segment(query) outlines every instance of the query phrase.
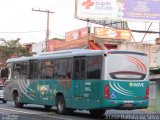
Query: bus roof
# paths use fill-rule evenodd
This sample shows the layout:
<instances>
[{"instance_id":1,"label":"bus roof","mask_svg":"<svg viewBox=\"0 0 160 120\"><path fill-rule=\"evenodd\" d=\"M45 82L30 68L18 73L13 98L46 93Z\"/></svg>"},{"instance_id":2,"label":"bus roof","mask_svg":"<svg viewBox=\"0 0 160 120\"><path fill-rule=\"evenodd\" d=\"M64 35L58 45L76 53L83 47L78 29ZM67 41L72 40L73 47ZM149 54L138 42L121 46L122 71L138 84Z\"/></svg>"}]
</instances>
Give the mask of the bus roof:
<instances>
[{"instance_id":1,"label":"bus roof","mask_svg":"<svg viewBox=\"0 0 160 120\"><path fill-rule=\"evenodd\" d=\"M129 51L119 50L97 50L81 49L70 49L68 50L63 50L51 52L44 52L36 54L36 55L25 57L24 56L16 58L11 58L7 60L7 63L10 62L22 61L35 60L47 59L54 58L67 58L79 56L87 56L100 55L109 54L113 53L111 54L123 53L121 54L126 53L137 54L146 55L146 54L138 52Z\"/></svg>"}]
</instances>

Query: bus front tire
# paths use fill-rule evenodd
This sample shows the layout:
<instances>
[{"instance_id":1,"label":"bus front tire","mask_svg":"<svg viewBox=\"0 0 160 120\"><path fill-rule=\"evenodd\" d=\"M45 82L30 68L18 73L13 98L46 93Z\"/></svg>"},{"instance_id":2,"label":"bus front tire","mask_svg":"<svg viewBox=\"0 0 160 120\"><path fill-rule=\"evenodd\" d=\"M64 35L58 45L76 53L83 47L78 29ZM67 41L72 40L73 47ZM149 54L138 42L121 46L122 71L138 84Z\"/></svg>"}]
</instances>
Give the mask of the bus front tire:
<instances>
[{"instance_id":1,"label":"bus front tire","mask_svg":"<svg viewBox=\"0 0 160 120\"><path fill-rule=\"evenodd\" d=\"M94 116L101 116L105 114L106 110L107 109L97 109L93 110L89 110L90 114Z\"/></svg>"},{"instance_id":2,"label":"bus front tire","mask_svg":"<svg viewBox=\"0 0 160 120\"><path fill-rule=\"evenodd\" d=\"M57 97L57 113L60 114L64 114L62 115L67 114L67 109L65 105L65 101L63 95L61 95Z\"/></svg>"},{"instance_id":3,"label":"bus front tire","mask_svg":"<svg viewBox=\"0 0 160 120\"><path fill-rule=\"evenodd\" d=\"M18 95L15 99L15 107L18 108L22 108L24 104L19 102L19 98Z\"/></svg>"}]
</instances>

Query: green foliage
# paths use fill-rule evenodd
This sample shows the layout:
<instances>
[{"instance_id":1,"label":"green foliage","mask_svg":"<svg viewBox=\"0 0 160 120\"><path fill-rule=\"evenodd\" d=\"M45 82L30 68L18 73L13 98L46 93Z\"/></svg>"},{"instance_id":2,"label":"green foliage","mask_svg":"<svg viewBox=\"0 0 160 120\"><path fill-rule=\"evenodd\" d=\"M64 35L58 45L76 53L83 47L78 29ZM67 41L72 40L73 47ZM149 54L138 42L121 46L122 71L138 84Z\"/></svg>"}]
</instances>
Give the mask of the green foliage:
<instances>
[{"instance_id":1,"label":"green foliage","mask_svg":"<svg viewBox=\"0 0 160 120\"><path fill-rule=\"evenodd\" d=\"M14 56L21 57L19 56L23 56L30 55L30 54L25 47L24 47L19 43L20 39L15 40L11 40L9 41L4 39L0 39L0 60L5 60Z\"/></svg>"}]
</instances>

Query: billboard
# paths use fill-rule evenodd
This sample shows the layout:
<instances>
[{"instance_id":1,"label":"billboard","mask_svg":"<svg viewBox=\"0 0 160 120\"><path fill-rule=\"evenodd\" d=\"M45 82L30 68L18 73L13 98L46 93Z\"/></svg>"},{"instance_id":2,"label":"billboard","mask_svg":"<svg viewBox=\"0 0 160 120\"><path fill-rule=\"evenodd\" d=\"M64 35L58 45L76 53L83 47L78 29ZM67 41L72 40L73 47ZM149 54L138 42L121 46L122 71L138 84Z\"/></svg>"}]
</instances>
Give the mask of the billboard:
<instances>
[{"instance_id":1,"label":"billboard","mask_svg":"<svg viewBox=\"0 0 160 120\"><path fill-rule=\"evenodd\" d=\"M126 20L130 19L133 20L152 21L160 20L160 11L159 7L160 5L160 0L76 0L75 13L75 17L79 19L99 20L109 19L122 20Z\"/></svg>"},{"instance_id":2,"label":"billboard","mask_svg":"<svg viewBox=\"0 0 160 120\"><path fill-rule=\"evenodd\" d=\"M94 29L94 37L97 38L111 39L120 40L131 40L131 31L127 30L122 30L110 28L106 28L96 27Z\"/></svg>"},{"instance_id":3,"label":"billboard","mask_svg":"<svg viewBox=\"0 0 160 120\"><path fill-rule=\"evenodd\" d=\"M124 14L124 18L131 19L137 19L146 21L147 20L160 20L160 10L159 8L160 4L160 0L123 0L125 1L124 8L125 9Z\"/></svg>"},{"instance_id":4,"label":"billboard","mask_svg":"<svg viewBox=\"0 0 160 120\"><path fill-rule=\"evenodd\" d=\"M116 4L116 0L76 0L76 12L75 14L77 18L82 19L94 19L92 18L100 20L105 19L110 16L111 17L113 18L116 17L116 9L118 9Z\"/></svg>"},{"instance_id":5,"label":"billboard","mask_svg":"<svg viewBox=\"0 0 160 120\"><path fill-rule=\"evenodd\" d=\"M87 27L84 28L72 31L65 33L65 40L68 41L80 39L87 37L89 32L89 28Z\"/></svg>"}]
</instances>

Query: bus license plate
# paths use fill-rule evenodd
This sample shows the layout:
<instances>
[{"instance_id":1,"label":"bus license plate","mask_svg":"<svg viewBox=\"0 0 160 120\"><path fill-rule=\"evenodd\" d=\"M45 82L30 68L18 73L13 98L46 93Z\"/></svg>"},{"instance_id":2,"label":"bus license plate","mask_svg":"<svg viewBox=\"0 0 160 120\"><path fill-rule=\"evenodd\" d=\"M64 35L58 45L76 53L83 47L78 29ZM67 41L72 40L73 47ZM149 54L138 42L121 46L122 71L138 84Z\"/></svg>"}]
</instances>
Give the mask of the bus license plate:
<instances>
[{"instance_id":1,"label":"bus license plate","mask_svg":"<svg viewBox=\"0 0 160 120\"><path fill-rule=\"evenodd\" d=\"M123 107L133 107L133 104L129 103L125 103L127 104L123 104Z\"/></svg>"}]
</instances>

